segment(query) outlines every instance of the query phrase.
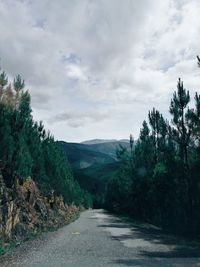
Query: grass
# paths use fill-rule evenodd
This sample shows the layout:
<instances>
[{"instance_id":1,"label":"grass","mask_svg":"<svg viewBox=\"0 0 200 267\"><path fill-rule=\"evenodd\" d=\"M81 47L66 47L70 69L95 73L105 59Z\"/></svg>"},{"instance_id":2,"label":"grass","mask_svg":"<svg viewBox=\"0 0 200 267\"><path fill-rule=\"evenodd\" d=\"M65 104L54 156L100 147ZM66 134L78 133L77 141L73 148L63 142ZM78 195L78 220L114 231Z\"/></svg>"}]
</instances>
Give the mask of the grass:
<instances>
[{"instance_id":1,"label":"grass","mask_svg":"<svg viewBox=\"0 0 200 267\"><path fill-rule=\"evenodd\" d=\"M80 216L80 211L79 211L75 213L74 214L70 220L61 225L57 225L48 227L46 231L42 231L45 232L52 232L56 231L61 227L65 226L77 220Z\"/></svg>"},{"instance_id":2,"label":"grass","mask_svg":"<svg viewBox=\"0 0 200 267\"><path fill-rule=\"evenodd\" d=\"M3 247L0 247L0 255L3 255L6 251L7 250Z\"/></svg>"},{"instance_id":3,"label":"grass","mask_svg":"<svg viewBox=\"0 0 200 267\"><path fill-rule=\"evenodd\" d=\"M21 244L20 242L12 242L10 243L9 243L3 246L3 244L0 245L0 256L11 251Z\"/></svg>"}]
</instances>

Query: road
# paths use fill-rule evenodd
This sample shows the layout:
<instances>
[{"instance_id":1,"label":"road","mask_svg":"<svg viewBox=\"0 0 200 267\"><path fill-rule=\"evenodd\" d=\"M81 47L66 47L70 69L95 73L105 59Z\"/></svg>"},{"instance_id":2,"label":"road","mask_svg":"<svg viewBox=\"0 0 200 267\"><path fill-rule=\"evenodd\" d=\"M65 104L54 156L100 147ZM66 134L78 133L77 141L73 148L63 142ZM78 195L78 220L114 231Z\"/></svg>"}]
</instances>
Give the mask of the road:
<instances>
[{"instance_id":1,"label":"road","mask_svg":"<svg viewBox=\"0 0 200 267\"><path fill-rule=\"evenodd\" d=\"M107 213L103 210L90 210L82 213L78 220L54 232L45 233L31 241L26 242L17 248L11 253L5 255L0 258L0 266L9 267L89 267L105 267L150 266L154 267L159 266L166 267L200 266L200 247L198 243L192 242L188 242L164 235L160 230L152 226L144 225L131 225L114 216Z\"/></svg>"}]
</instances>

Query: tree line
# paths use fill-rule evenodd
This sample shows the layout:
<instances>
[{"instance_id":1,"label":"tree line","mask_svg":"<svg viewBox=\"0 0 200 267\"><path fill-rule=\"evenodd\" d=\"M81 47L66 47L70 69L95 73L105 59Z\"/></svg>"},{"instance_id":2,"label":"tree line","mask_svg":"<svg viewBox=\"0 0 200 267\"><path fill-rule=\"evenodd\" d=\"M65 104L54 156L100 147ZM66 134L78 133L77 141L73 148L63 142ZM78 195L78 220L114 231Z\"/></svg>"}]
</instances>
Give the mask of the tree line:
<instances>
[{"instance_id":1,"label":"tree line","mask_svg":"<svg viewBox=\"0 0 200 267\"><path fill-rule=\"evenodd\" d=\"M36 122L33 120L31 106L31 100L29 92L25 88L25 83L21 76L17 75L12 84L8 83L8 79L5 72L1 70L0 75L0 171L3 176L7 187L13 187L15 179L17 178L22 182L30 176L35 180L44 194L47 195L54 191L57 195L61 194L67 203L74 203L78 205L91 206L91 199L88 193L82 190L77 182L74 178L66 157L59 145L54 139L50 132L46 131L42 122Z\"/></svg>"},{"instance_id":2,"label":"tree line","mask_svg":"<svg viewBox=\"0 0 200 267\"><path fill-rule=\"evenodd\" d=\"M198 235L200 232L199 224L200 226L200 96L197 92L194 97L194 107L190 108L191 98L189 91L184 88L183 80L179 79L177 84L177 88L172 97L169 107L169 111L171 115L171 121L166 120L161 113L154 108L148 113L148 121L143 122L140 132L139 138L135 143L132 136L130 136L131 153L128 153L125 148L118 149L118 156L120 160L120 169L117 174L109 182L107 188L105 205L109 210L120 213L127 214L135 219L149 222L160 226L165 229L175 233L187 235ZM198 63L200 66L200 60L198 57Z\"/></svg>"}]
</instances>

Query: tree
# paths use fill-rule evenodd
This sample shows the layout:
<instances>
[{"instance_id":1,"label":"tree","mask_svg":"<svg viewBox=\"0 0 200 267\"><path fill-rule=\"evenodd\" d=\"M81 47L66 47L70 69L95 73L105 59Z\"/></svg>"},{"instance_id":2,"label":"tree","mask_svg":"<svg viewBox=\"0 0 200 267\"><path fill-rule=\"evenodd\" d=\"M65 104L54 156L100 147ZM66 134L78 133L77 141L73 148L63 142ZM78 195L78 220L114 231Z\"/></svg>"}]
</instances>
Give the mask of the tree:
<instances>
[{"instance_id":1,"label":"tree","mask_svg":"<svg viewBox=\"0 0 200 267\"><path fill-rule=\"evenodd\" d=\"M4 71L0 75L0 171L4 178L6 185L10 187L14 185L15 179L18 178L23 183L30 175L35 180L44 194L47 195L54 191L57 195L61 194L67 203L74 203L78 205L91 205L91 199L87 192L82 189L74 178L66 157L50 133L45 131L42 122L37 123L32 119L31 100L29 92L24 90L25 83L19 74L14 80L13 85L9 84L7 87L8 80Z\"/></svg>"},{"instance_id":2,"label":"tree","mask_svg":"<svg viewBox=\"0 0 200 267\"><path fill-rule=\"evenodd\" d=\"M197 55L198 66L200 67L200 57Z\"/></svg>"},{"instance_id":3,"label":"tree","mask_svg":"<svg viewBox=\"0 0 200 267\"><path fill-rule=\"evenodd\" d=\"M200 166L200 95L195 94L195 109L188 108L190 100L189 92L183 87L183 83L180 79L178 81L177 90L173 95L170 106L170 112L172 116L171 124L167 121L159 111L154 108L148 113L149 123L143 122L139 138L135 144L131 156L126 152L122 150L120 154L121 168L114 179L112 179L108 185L107 193L106 197L107 201L107 207L113 211L125 213L134 218L150 222L158 225L168 230L181 234L195 235L199 233L200 213L200 183L199 178Z\"/></svg>"},{"instance_id":4,"label":"tree","mask_svg":"<svg viewBox=\"0 0 200 267\"><path fill-rule=\"evenodd\" d=\"M190 97L189 92L184 88L183 83L180 78L179 78L177 86L177 92L174 92L170 107L170 113L171 113L173 117L172 122L174 126L173 129L173 135L174 137L176 142L178 142L180 151L180 156L184 163L188 165L188 147L190 142L190 138L192 133L190 128L188 124L187 125L188 119L187 121L188 111L187 112L186 109L190 101Z\"/></svg>"},{"instance_id":5,"label":"tree","mask_svg":"<svg viewBox=\"0 0 200 267\"><path fill-rule=\"evenodd\" d=\"M13 86L14 84L14 89L16 92L17 93L18 93L23 90L25 86L25 82L24 81L21 77L20 75L17 75L15 79L14 78Z\"/></svg>"},{"instance_id":6,"label":"tree","mask_svg":"<svg viewBox=\"0 0 200 267\"><path fill-rule=\"evenodd\" d=\"M148 118L149 116L149 123L151 127L152 130L151 133L154 149L154 158L156 164L160 159L162 150L164 149L165 143L165 138L167 134L167 123L164 119L162 115L157 109L156 111L154 107L153 110L149 112Z\"/></svg>"}]
</instances>

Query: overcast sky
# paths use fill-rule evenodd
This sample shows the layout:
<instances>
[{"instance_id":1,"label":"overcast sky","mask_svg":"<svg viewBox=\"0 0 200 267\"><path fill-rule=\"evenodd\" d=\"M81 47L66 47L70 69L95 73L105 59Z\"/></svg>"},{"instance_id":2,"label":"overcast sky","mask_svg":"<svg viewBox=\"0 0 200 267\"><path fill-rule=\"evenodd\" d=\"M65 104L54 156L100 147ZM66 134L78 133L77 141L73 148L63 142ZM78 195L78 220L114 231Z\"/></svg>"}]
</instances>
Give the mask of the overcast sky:
<instances>
[{"instance_id":1,"label":"overcast sky","mask_svg":"<svg viewBox=\"0 0 200 267\"><path fill-rule=\"evenodd\" d=\"M196 55L200 53L200 0L55 0L0 0L0 50L1 66L11 78L18 73L22 75L31 94L34 120L43 120L45 125L57 139L68 141L79 141L96 138L119 139L129 137L130 132L137 138L143 120L147 118L148 110L156 107L168 118L169 101L173 92L176 88L177 80L180 76L184 81L185 87L190 90L192 95L196 91L200 92L200 69L197 68Z\"/></svg>"}]
</instances>

